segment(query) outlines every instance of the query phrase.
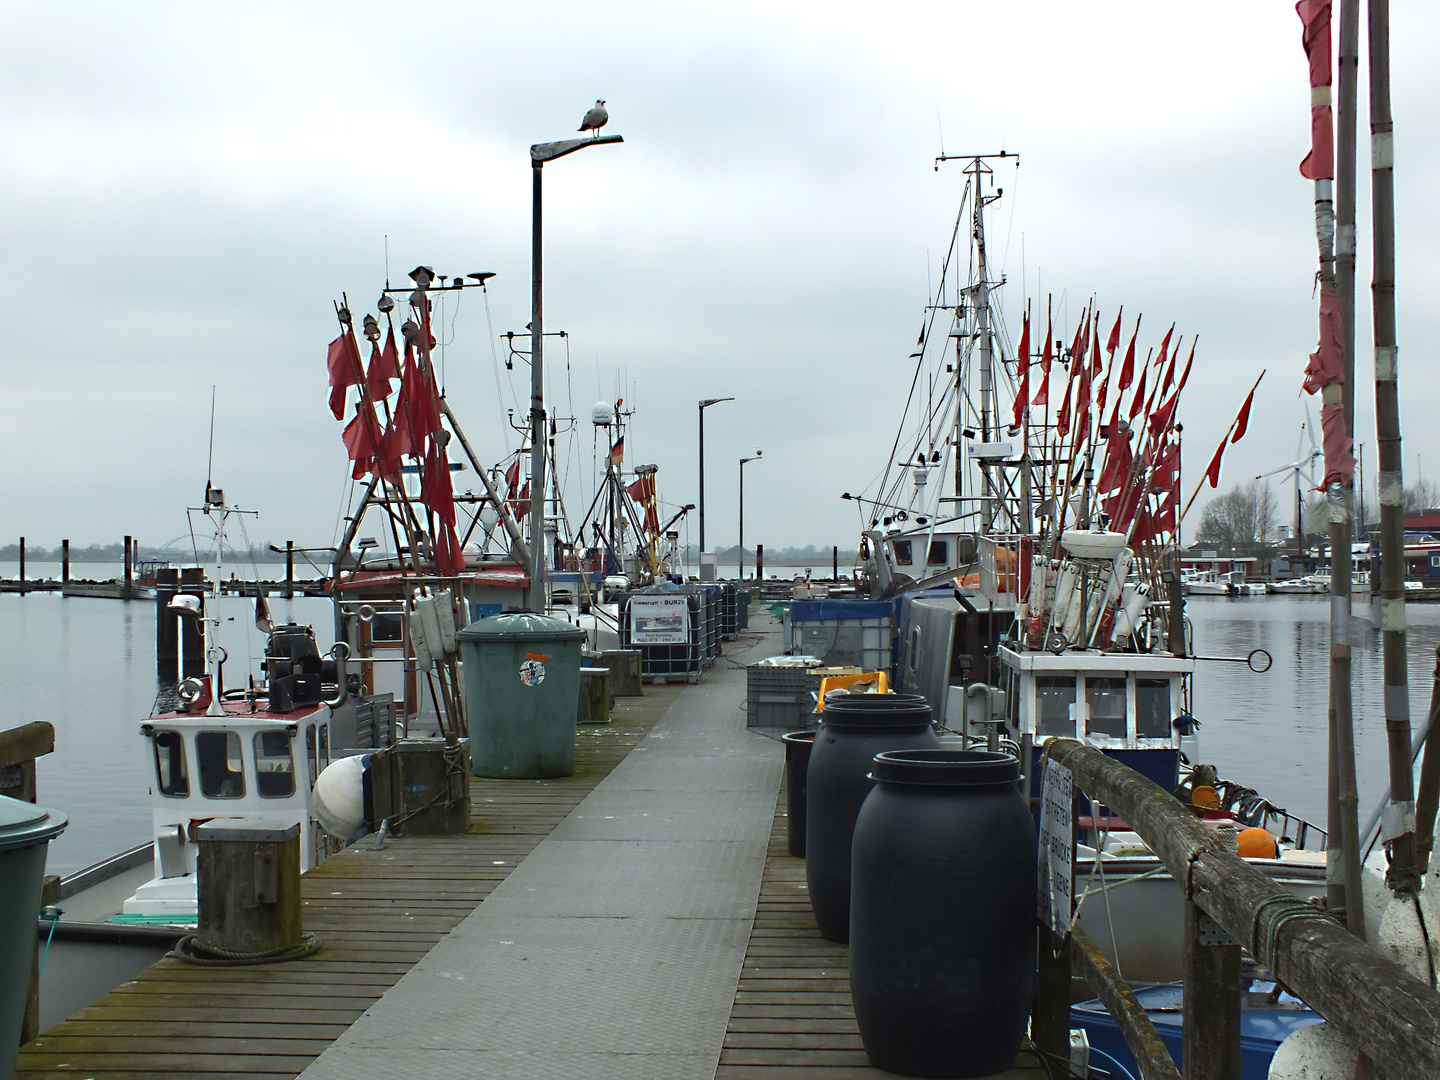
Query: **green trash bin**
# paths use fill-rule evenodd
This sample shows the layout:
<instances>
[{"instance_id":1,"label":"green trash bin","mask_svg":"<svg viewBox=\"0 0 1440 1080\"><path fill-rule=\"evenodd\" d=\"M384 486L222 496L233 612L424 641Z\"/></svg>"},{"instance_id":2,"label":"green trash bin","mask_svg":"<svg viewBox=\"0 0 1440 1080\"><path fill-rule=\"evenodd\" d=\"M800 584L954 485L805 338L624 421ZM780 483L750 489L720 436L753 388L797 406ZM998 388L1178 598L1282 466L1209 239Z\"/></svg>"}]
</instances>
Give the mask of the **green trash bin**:
<instances>
[{"instance_id":1,"label":"green trash bin","mask_svg":"<svg viewBox=\"0 0 1440 1080\"><path fill-rule=\"evenodd\" d=\"M546 778L572 775L574 767L583 632L566 621L528 613L490 616L459 632L473 774L489 778Z\"/></svg>"},{"instance_id":2,"label":"green trash bin","mask_svg":"<svg viewBox=\"0 0 1440 1080\"><path fill-rule=\"evenodd\" d=\"M48 842L65 829L67 816L21 800L0 796L0 1077L13 1077L31 976Z\"/></svg>"}]
</instances>

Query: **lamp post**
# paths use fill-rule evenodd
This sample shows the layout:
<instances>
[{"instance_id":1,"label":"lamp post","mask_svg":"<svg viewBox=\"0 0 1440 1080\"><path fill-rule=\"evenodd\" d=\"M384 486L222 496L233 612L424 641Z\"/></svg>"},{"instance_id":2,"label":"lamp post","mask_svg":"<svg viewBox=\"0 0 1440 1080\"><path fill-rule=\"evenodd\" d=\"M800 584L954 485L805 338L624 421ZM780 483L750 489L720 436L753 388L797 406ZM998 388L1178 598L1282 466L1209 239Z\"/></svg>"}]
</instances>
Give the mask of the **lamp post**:
<instances>
[{"instance_id":1,"label":"lamp post","mask_svg":"<svg viewBox=\"0 0 1440 1080\"><path fill-rule=\"evenodd\" d=\"M699 545L702 558L705 551L705 501L704 497L705 485L704 454L704 410L712 405L735 400L732 396L723 398L703 399L698 402L699 416L699 486L698 509Z\"/></svg>"},{"instance_id":2,"label":"lamp post","mask_svg":"<svg viewBox=\"0 0 1440 1080\"><path fill-rule=\"evenodd\" d=\"M744 467L746 463L761 459L763 451L758 449L753 457L742 457L739 462L739 583L743 585L744 578L743 574L744 552L743 538L744 504L743 487Z\"/></svg>"},{"instance_id":3,"label":"lamp post","mask_svg":"<svg viewBox=\"0 0 1440 1080\"><path fill-rule=\"evenodd\" d=\"M528 605L532 611L543 613L546 602L546 558L544 530L545 454L546 447L543 369L542 170L543 164L590 146L620 143L624 140L619 134L566 140L532 145L530 151L532 166L532 292L531 357L532 378L530 419L531 423L530 583Z\"/></svg>"}]
</instances>

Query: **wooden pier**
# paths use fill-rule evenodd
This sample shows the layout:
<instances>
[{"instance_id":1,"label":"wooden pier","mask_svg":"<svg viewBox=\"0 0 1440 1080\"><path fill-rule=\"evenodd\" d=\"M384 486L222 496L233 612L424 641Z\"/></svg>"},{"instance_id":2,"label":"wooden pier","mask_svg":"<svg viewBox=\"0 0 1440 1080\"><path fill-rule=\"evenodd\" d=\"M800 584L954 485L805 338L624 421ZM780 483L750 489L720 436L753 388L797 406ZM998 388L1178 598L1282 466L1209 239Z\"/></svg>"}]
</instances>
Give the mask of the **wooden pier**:
<instances>
[{"instance_id":1,"label":"wooden pier","mask_svg":"<svg viewBox=\"0 0 1440 1080\"><path fill-rule=\"evenodd\" d=\"M893 1075L872 1067L863 1049L850 996L847 947L822 938L815 924L808 895L804 860L788 854L786 792L781 786L754 924L715 1080L870 1080ZM1044 1080L1048 1075L1038 1054L1025 1047L1012 1068L992 1080Z\"/></svg>"},{"instance_id":2,"label":"wooden pier","mask_svg":"<svg viewBox=\"0 0 1440 1080\"><path fill-rule=\"evenodd\" d=\"M464 837L390 839L378 852L371 837L321 864L302 877L305 928L323 938L323 948L311 958L287 963L228 968L195 967L166 958L21 1048L17 1076L34 1080L76 1076L164 1080L181 1077L273 1078L298 1075L486 897L592 791L649 731L682 689L678 686L649 689L643 698L619 699L610 724L583 727L578 736L576 774L559 780L491 781L472 778L472 828Z\"/></svg>"}]
</instances>

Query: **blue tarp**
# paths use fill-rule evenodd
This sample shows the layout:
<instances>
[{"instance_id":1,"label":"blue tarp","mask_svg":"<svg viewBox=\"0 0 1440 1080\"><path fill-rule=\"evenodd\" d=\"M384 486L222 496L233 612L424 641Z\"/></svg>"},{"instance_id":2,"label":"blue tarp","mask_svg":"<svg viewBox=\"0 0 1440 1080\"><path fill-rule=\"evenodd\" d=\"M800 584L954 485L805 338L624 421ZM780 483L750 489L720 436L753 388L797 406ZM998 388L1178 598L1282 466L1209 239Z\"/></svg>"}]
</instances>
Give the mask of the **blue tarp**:
<instances>
[{"instance_id":1,"label":"blue tarp","mask_svg":"<svg viewBox=\"0 0 1440 1080\"><path fill-rule=\"evenodd\" d=\"M796 601L789 606L791 622L809 622L839 620L851 620L893 617L895 606L894 600L866 600L827 599Z\"/></svg>"}]
</instances>

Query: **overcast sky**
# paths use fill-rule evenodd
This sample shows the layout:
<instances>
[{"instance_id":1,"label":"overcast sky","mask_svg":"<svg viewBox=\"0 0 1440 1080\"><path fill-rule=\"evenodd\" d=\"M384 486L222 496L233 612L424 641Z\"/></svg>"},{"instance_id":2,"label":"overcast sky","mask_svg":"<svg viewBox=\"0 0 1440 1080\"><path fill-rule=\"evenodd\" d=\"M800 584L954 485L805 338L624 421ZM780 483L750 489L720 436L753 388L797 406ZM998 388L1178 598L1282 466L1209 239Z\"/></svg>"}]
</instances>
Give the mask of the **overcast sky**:
<instances>
[{"instance_id":1,"label":"overcast sky","mask_svg":"<svg viewBox=\"0 0 1440 1080\"><path fill-rule=\"evenodd\" d=\"M737 458L763 447L765 459L746 468L747 542L855 546L859 520L840 492L865 486L884 464L912 373L910 355L964 183L957 166L933 170L939 151L1020 153L990 229L1010 323L1038 289L1098 303L1202 339L1184 402L1187 494L1259 369L1268 368L1249 436L1228 457L1222 489L1291 460L1305 413L1298 386L1316 335L1312 187L1296 169L1307 148L1309 92L1294 3L949 3L933 5L611 4L0 4L0 277L11 313L0 343L0 504L5 539L165 542L185 531L185 510L204 490L211 385L218 388L214 475L230 500L259 511L256 539L330 544L348 477L338 424L326 409L325 345L336 333L332 302L347 292L357 315L372 308L388 269L393 281L421 262L447 274L489 270L493 331L522 330L529 318L530 143L569 137L595 98L605 98L622 146L590 150L546 168L546 327L571 336L548 346L552 406L585 422L592 402L621 393L636 409L627 460L658 463L662 499L696 500L696 400L735 396L707 412L707 538L712 546L735 542ZM1392 3L1397 205L1397 290L1406 476L1440 476L1433 342L1440 336L1440 231L1433 200L1440 174L1440 7L1416 0ZM518 438L505 421L526 376L498 369L479 292L445 309L447 395L485 458L498 461ZM1358 432L1373 493L1368 233L1361 244ZM590 431L566 482L569 503L590 502ZM1362 218L1368 218L1368 157L1362 137Z\"/></svg>"}]
</instances>

